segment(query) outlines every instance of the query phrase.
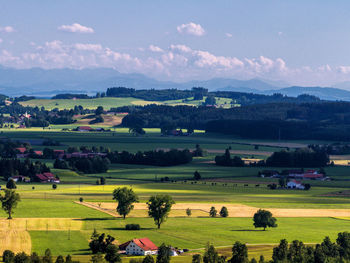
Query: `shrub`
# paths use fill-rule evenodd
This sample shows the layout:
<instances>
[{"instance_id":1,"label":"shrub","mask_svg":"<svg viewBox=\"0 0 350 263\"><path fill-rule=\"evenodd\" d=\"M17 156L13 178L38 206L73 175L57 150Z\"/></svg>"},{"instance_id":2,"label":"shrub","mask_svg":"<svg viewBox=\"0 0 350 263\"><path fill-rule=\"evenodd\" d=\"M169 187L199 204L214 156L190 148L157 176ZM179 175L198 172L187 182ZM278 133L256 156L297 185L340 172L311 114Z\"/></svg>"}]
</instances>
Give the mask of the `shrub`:
<instances>
[{"instance_id":1,"label":"shrub","mask_svg":"<svg viewBox=\"0 0 350 263\"><path fill-rule=\"evenodd\" d=\"M128 230L140 230L140 225L138 224L126 224L125 229Z\"/></svg>"},{"instance_id":2,"label":"shrub","mask_svg":"<svg viewBox=\"0 0 350 263\"><path fill-rule=\"evenodd\" d=\"M84 198L83 200L83 197L80 197L79 200L81 202L83 202Z\"/></svg>"},{"instance_id":3,"label":"shrub","mask_svg":"<svg viewBox=\"0 0 350 263\"><path fill-rule=\"evenodd\" d=\"M57 185L55 184L53 184L52 187L52 189L55 189L53 190L57 189Z\"/></svg>"},{"instance_id":4,"label":"shrub","mask_svg":"<svg viewBox=\"0 0 350 263\"><path fill-rule=\"evenodd\" d=\"M5 250L3 253L3 262L5 263L9 263L13 262L15 256L14 252L13 252L9 250Z\"/></svg>"}]
</instances>

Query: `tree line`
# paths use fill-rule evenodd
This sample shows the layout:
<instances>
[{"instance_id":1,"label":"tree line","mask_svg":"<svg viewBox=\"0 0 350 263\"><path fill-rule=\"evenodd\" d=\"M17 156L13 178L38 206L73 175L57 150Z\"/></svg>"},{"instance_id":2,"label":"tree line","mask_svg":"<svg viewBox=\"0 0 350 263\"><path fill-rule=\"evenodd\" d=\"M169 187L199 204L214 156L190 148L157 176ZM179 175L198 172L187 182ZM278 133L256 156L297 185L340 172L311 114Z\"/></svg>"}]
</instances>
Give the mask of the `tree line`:
<instances>
[{"instance_id":1,"label":"tree line","mask_svg":"<svg viewBox=\"0 0 350 263\"><path fill-rule=\"evenodd\" d=\"M50 172L50 169L46 164L39 161L32 162L31 160L27 159L26 159L22 161L18 159L0 159L0 177L5 178L3 179L7 181L10 177L18 175L29 177L32 181L36 181L36 179L35 175L37 174L41 174L46 172Z\"/></svg>"},{"instance_id":2,"label":"tree line","mask_svg":"<svg viewBox=\"0 0 350 263\"><path fill-rule=\"evenodd\" d=\"M275 152L265 160L262 160L256 163L251 163L247 165L244 162L239 156L235 156L231 157L230 150L226 149L224 155L216 155L215 160L216 165L223 166L241 167L246 166L259 166L264 167L264 166L271 167L323 167L328 165L330 160L328 155L325 151L321 150L317 150L315 151L309 148L303 148L301 149L297 149L294 151L288 151L284 150L277 152Z\"/></svg>"}]
</instances>

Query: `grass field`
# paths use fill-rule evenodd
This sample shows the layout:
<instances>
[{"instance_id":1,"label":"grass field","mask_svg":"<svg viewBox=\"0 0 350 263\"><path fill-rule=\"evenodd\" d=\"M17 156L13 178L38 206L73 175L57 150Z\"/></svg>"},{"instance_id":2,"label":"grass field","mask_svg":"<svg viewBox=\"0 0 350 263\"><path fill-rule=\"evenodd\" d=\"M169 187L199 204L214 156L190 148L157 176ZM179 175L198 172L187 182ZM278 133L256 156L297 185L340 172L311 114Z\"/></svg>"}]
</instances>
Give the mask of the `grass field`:
<instances>
[{"instance_id":1,"label":"grass field","mask_svg":"<svg viewBox=\"0 0 350 263\"><path fill-rule=\"evenodd\" d=\"M350 167L344 166L325 167L326 173L333 181L310 181L312 186L309 191L289 190L270 190L266 185L272 182L277 183L277 179L261 178L257 176L262 167L219 167L212 163L217 154L222 154L227 147L231 147L232 153L248 159L266 159L271 152L286 148L298 148L314 142L296 141L288 141L276 142L264 140L244 140L227 136L218 136L197 131L192 137L161 137L158 129L146 129L146 135L138 137L129 134L127 129L118 128L106 133L84 133L59 131L66 126L54 126L49 129L2 129L0 137L32 142L34 149L43 149L39 142L47 138L59 141L62 145L54 149L65 149L71 146L103 146L119 151L126 150L132 152L156 149L185 148L193 149L197 143L207 150L207 156L195 159L189 164L171 167L156 167L152 166L112 164L108 172L103 174L81 174L67 170L52 169L52 172L59 176L62 182L55 191L50 184L18 184L17 190L22 199L14 213L12 221L7 220L4 211L0 211L0 229L4 234L0 236L0 247L12 249L16 251L37 251L42 255L46 248L50 248L54 255L72 253L73 258L87 263L90 259L88 244L91 233L95 228L101 233L111 234L121 243L137 237L148 237L158 245L164 242L180 248L187 248L191 250L186 256L173 258L172 262L191 262L191 254L202 252L207 242L211 242L224 254L229 256L232 244L237 240L248 244L250 257L257 257L262 253L267 258L271 257L273 246L283 238L290 240L299 239L306 243L320 242L327 235L334 239L338 232L349 230L350 224L350 177ZM170 194L176 202L168 220L157 230L153 220L147 217L145 202L153 194ZM135 205L135 209L126 220L116 217L115 208L116 204L112 199L112 191L119 186L132 187L139 197L140 203ZM277 218L278 227L264 231L254 228L251 219L253 213L260 208L270 209ZM230 218L208 218L208 210L213 205L218 210L225 205L229 210ZM141 225L141 231L124 231L126 223L137 223ZM203 178L197 182L192 180L193 174L197 169ZM95 182L102 176L106 178L107 185L96 185ZM78 203L80 197L84 197L84 202L92 204L91 208ZM187 217L185 213L186 208L192 208L192 217ZM161 177L169 177L170 182L160 182ZM53 160L41 160L52 167ZM338 156L337 160L347 161L348 157L342 158ZM122 261L128 262L129 258Z\"/></svg>"},{"instance_id":2,"label":"grass field","mask_svg":"<svg viewBox=\"0 0 350 263\"><path fill-rule=\"evenodd\" d=\"M202 105L206 97L203 98L203 100L193 100L193 98L189 98L182 100L155 101L149 101L131 97L122 98L108 97L103 98L85 99L35 99L27 101L20 102L21 105L26 106L34 107L36 106L41 107L45 107L45 109L50 110L57 108L61 110L64 109L72 109L76 106L80 105L88 109L95 109L99 106L103 106L105 110L118 107L133 105L139 106L143 106L151 104L161 104L173 106L180 105L197 106ZM231 107L232 99L226 98L216 97L216 103L218 107L227 108L236 107L241 105L233 103Z\"/></svg>"},{"instance_id":3,"label":"grass field","mask_svg":"<svg viewBox=\"0 0 350 263\"><path fill-rule=\"evenodd\" d=\"M141 105L154 104L158 104L158 102L146 101L130 97L126 98L120 98L104 97L106 98L86 99L75 99L77 100L69 99L54 99L56 100L48 99L37 99L21 102L19 103L24 106L36 107L34 106L43 107L48 110L51 110L55 108L62 109L71 109L75 107L80 105L88 109L95 109L99 106L103 106L105 110L109 110L110 108L126 106L131 105Z\"/></svg>"}]
</instances>

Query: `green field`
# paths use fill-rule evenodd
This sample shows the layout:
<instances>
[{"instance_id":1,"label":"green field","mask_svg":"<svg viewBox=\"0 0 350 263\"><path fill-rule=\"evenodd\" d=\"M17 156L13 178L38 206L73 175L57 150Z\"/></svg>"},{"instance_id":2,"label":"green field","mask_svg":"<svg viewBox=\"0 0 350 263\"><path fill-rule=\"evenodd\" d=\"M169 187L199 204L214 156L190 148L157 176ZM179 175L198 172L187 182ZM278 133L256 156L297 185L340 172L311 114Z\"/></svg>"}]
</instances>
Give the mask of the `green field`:
<instances>
[{"instance_id":1,"label":"green field","mask_svg":"<svg viewBox=\"0 0 350 263\"><path fill-rule=\"evenodd\" d=\"M135 98L128 97L126 98L120 98L104 97L106 98L84 99L37 99L21 102L20 104L24 106L28 106L33 107L37 106L40 107L44 107L48 110L51 110L55 108L62 109L71 109L75 107L80 105L87 109L95 109L99 106L103 106L107 110L114 107L119 107L131 105L144 105L157 103L158 102L147 101Z\"/></svg>"},{"instance_id":2,"label":"green field","mask_svg":"<svg viewBox=\"0 0 350 263\"><path fill-rule=\"evenodd\" d=\"M189 98L181 100L155 101L148 101L136 98L130 97L123 98L109 97L103 97L105 98L83 99L36 99L20 102L20 104L24 106L36 107L45 107L45 109L50 110L57 108L61 110L64 109L72 109L76 106L80 105L87 109L95 109L99 106L103 106L105 110L110 110L108 109L119 107L133 105L137 106L137 105L141 106L151 104L161 104L173 106L180 105L196 106L200 105L205 101L205 97L201 100L193 100L193 98ZM217 97L216 102L218 107L228 108L232 107L231 106L232 99L227 98L223 98ZM240 106L237 104L233 104L233 106Z\"/></svg>"},{"instance_id":3,"label":"green field","mask_svg":"<svg viewBox=\"0 0 350 263\"><path fill-rule=\"evenodd\" d=\"M158 231L152 219L145 217L134 217L123 220L97 210L75 203L82 196L86 202L113 202L111 193L116 188L122 186L132 187L139 197L141 202L146 202L152 194L170 194L178 204L197 203L246 205L253 208L290 209L350 209L349 196L333 196L333 193L345 193L350 186L349 174L350 167L338 166L324 168L333 181L309 181L312 186L310 191L286 190L270 190L266 184L273 182L277 183L277 179L259 178L257 172L263 168L253 167L220 167L212 163L216 154L222 154L227 147L231 147L231 153L244 157L267 158L270 153L288 147L292 149L291 143L305 145L312 142L280 142L280 146L268 141L250 141L228 136L216 136L198 131L191 137L162 137L158 129L146 129L146 135L138 137L129 134L127 129L120 128L104 133L96 133L62 132L60 126L54 126L50 129L1 129L1 136L17 140L33 142L33 149L43 149L39 142L44 139L49 138L61 142L61 146L52 148L65 149L71 146L105 146L117 151L127 150L132 152L156 149L183 148L193 149L197 143L208 151L206 157L196 158L189 164L171 167L112 164L108 172L103 174L80 174L72 171L52 169L52 172L59 176L62 183L53 191L51 184L19 184L17 190L22 198L14 214L15 220L24 220L36 225L32 220L40 220L41 228L28 230L31 240L31 250L41 253L49 247L54 255L70 253L83 262L89 261L88 241L93 229L112 235L121 243L136 237L148 237L158 245L164 242L180 248L190 248L190 253L182 257L174 258L171 262L191 262L190 254L202 251L208 241L228 255L231 244L238 240L248 244L250 256L256 257L262 253L269 259L274 244L278 243L280 239L285 238L289 240L299 239L307 243L320 242L327 235L334 239L338 232L349 230L350 221L331 217L278 217L278 227L264 232L253 228L251 217L210 218L206 216L188 218L184 216L170 217ZM125 223L138 223L143 228L139 231L124 231ZM197 182L192 180L193 174L197 169L200 173L203 179ZM95 183L101 176L105 177L107 184L102 186ZM161 177L169 177L170 182L162 183ZM42 160L52 167L53 160ZM263 146L255 147L255 143L263 143ZM0 217L5 218L5 213L1 210ZM62 221L58 228L57 220ZM76 228L77 223L81 228Z\"/></svg>"}]
</instances>

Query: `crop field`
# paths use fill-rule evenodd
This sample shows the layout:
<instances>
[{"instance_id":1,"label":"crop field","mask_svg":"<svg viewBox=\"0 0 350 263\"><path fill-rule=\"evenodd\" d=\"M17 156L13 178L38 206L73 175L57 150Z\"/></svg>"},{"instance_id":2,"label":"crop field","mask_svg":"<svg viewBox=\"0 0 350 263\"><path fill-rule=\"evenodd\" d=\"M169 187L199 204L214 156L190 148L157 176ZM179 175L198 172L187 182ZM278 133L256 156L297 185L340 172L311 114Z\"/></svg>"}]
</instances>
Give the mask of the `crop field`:
<instances>
[{"instance_id":1,"label":"crop field","mask_svg":"<svg viewBox=\"0 0 350 263\"><path fill-rule=\"evenodd\" d=\"M71 146L105 146L113 150L134 152L157 149L193 149L197 143L206 151L205 157L197 157L189 164L170 167L160 167L140 165L111 164L109 170L102 174L83 174L68 170L51 169L53 173L60 177L61 183L54 191L51 184L27 184L19 183L16 190L22 199L15 210L13 220L7 220L4 212L0 210L0 228L3 233L0 239L0 249L10 249L16 251L35 251L41 254L49 247L54 255L71 254L73 258L85 262L91 261L88 243L93 230L114 236L119 244L134 238L149 237L157 246L164 242L175 247L186 248L191 251L180 257L173 257L172 262L191 262L192 253L202 253L207 243L213 243L220 252L228 256L233 243L239 241L247 243L250 257L258 258L260 254L270 259L274 245L284 238L290 241L298 239L311 244L322 241L325 236L329 236L334 240L338 232L350 230L350 182L349 177L350 167L337 165L326 167L325 172L333 181L310 181L311 187L310 191L277 189L272 191L266 186L271 183L278 183L278 179L258 177L259 167L226 167L216 166L213 161L216 155L223 154L226 148L231 147L231 154L240 156L248 160L266 159L272 152L287 148L291 149L303 147L314 142L296 141L252 141L226 136L217 136L197 131L192 137L162 137L158 129L146 129L146 135L137 137L130 134L126 128L117 128L105 133L86 133L60 131L64 126L54 126L49 129L1 129L1 137L16 140L31 142L34 149L42 150L45 146L40 145L41 141L48 138L59 141L61 146L50 147L56 149L65 149ZM166 222L158 230L152 219L148 217L146 203L150 196L156 194L170 194L176 202ZM132 187L141 202L135 204L135 208L124 221L115 211L117 203L112 199L113 189L124 186ZM277 219L278 227L264 231L254 228L251 217L260 208L269 209ZM229 218L210 218L208 212L212 205L219 211L223 205L228 208ZM127 231L124 226L129 223L140 224L141 231ZM106 178L106 185L96 185L96 181L102 176ZM193 174L196 170L200 172L202 180L194 181ZM334 160L347 161L348 157L332 156ZM41 160L52 168L53 160ZM192 216L186 216L186 208L192 209ZM166 177L170 180L165 182L160 181ZM122 262L128 262L130 258L124 258ZM262 169L277 169L266 167Z\"/></svg>"}]
</instances>

